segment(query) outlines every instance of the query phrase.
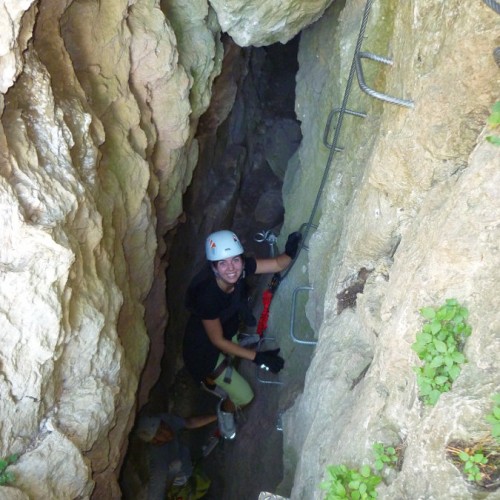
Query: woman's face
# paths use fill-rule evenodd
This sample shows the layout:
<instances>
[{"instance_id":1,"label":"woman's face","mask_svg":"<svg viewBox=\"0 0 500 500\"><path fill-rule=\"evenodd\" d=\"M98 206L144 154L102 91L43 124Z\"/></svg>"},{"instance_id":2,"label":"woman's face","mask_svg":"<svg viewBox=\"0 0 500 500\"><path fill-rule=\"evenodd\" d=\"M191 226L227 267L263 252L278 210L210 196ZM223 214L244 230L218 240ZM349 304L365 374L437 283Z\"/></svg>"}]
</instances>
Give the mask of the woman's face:
<instances>
[{"instance_id":1,"label":"woman's face","mask_svg":"<svg viewBox=\"0 0 500 500\"><path fill-rule=\"evenodd\" d=\"M236 256L222 260L216 262L215 266L218 274L221 279L225 282L229 284L235 284L241 276L243 268L243 259L241 255Z\"/></svg>"}]
</instances>

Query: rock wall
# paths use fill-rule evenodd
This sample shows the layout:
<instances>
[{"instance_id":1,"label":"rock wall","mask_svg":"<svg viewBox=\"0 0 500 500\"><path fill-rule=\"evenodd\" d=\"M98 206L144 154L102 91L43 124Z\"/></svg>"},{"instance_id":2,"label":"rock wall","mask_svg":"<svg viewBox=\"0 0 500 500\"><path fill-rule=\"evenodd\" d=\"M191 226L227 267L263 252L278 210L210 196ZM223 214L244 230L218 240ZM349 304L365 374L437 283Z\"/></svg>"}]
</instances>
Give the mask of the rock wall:
<instances>
[{"instance_id":1,"label":"rock wall","mask_svg":"<svg viewBox=\"0 0 500 500\"><path fill-rule=\"evenodd\" d=\"M165 2L167 18L156 1L22 1L0 1L1 146L1 256L0 411L2 415L1 458L15 452L21 456L11 469L15 476L15 487L1 487L1 498L119 498L117 479L137 405L144 401L159 372L166 316L163 234L177 223L182 197L197 160L197 145L193 137L198 118L208 106L213 80L221 69L220 27L207 2Z\"/></svg>"}]
</instances>

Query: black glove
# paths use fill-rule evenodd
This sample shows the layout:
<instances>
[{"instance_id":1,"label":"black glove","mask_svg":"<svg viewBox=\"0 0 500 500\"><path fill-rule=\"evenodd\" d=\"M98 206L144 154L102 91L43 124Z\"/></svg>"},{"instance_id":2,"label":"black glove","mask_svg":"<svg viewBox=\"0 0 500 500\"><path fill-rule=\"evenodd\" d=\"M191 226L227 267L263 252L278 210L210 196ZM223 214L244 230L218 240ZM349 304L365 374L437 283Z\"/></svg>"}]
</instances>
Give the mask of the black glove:
<instances>
[{"instance_id":1,"label":"black glove","mask_svg":"<svg viewBox=\"0 0 500 500\"><path fill-rule=\"evenodd\" d=\"M284 359L278 355L280 349L276 349L267 351L257 352L255 358L253 362L259 366L269 370L274 373L278 373L284 366Z\"/></svg>"},{"instance_id":2,"label":"black glove","mask_svg":"<svg viewBox=\"0 0 500 500\"><path fill-rule=\"evenodd\" d=\"M302 236L300 232L292 232L288 237L287 241L285 245L285 251L284 253L293 259L294 259L297 253L299 243L302 238Z\"/></svg>"}]
</instances>

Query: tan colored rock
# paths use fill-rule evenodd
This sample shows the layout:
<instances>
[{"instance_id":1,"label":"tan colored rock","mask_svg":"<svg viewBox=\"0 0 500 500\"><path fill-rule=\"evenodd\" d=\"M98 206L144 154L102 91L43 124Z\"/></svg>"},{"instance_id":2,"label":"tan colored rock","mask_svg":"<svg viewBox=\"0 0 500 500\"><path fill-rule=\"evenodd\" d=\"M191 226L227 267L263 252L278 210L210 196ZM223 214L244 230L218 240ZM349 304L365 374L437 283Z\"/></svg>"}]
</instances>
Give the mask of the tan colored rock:
<instances>
[{"instance_id":1,"label":"tan colored rock","mask_svg":"<svg viewBox=\"0 0 500 500\"><path fill-rule=\"evenodd\" d=\"M229 1L217 0L210 0L211 5L217 13L218 20L223 31L228 33L238 45L244 47L252 45L257 47L272 44L277 42L286 43L303 29L320 18L327 7L331 4L333 0L287 0L279 2L279 7L273 2L234 0Z\"/></svg>"},{"instance_id":2,"label":"tan colored rock","mask_svg":"<svg viewBox=\"0 0 500 500\"><path fill-rule=\"evenodd\" d=\"M37 6L35 0L2 0L0 3L0 93L4 93L10 88L22 69L22 52L26 47L32 31L35 18L33 6Z\"/></svg>"},{"instance_id":3,"label":"tan colored rock","mask_svg":"<svg viewBox=\"0 0 500 500\"><path fill-rule=\"evenodd\" d=\"M215 38L204 54L203 71L197 72L196 60L190 64L190 78L179 64L175 36L156 2L81 3L48 1L30 8L32 2L1 3L11 23L2 34L2 44L13 52L1 54L0 69L4 81L0 135L2 154L0 161L1 259L0 294L2 298L0 403L4 429L0 441L0 456L16 452L22 456L16 467L19 488L33 498L97 498L117 498L120 494L117 480L134 414L139 380L148 352L144 304L152 286L164 290L164 271L158 260L166 248L157 245L157 235L169 224L175 224L182 208L179 202L195 165L197 146L192 141L194 123L190 122L190 86L196 84L198 113L202 112L220 61L215 60L217 26L212 13L207 30ZM163 335L166 307L163 296L154 303L156 323L150 322L152 338ZM154 205L159 192L158 207L169 206L159 230ZM54 430L47 434L43 424L49 416ZM159 356L151 366L158 374ZM24 495L17 490L8 489L16 497ZM148 379L146 389L154 382L154 375ZM199 16L200 28L206 17ZM154 351L161 356L161 345Z\"/></svg>"}]
</instances>

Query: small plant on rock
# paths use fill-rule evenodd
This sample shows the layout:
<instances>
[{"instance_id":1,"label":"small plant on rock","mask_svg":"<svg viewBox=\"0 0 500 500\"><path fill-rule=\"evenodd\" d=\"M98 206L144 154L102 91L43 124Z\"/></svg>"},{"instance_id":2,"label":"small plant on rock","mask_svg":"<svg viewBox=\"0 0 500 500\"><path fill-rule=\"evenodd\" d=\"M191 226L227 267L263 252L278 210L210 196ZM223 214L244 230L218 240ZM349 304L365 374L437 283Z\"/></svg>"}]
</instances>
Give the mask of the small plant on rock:
<instances>
[{"instance_id":1,"label":"small plant on rock","mask_svg":"<svg viewBox=\"0 0 500 500\"><path fill-rule=\"evenodd\" d=\"M447 447L447 456L462 473L468 481L474 484L475 486L489 489L497 485L500 479L499 469L500 463L500 450L497 443L489 437L473 444L466 444L462 442L456 442L450 443Z\"/></svg>"},{"instance_id":2,"label":"small plant on rock","mask_svg":"<svg viewBox=\"0 0 500 500\"><path fill-rule=\"evenodd\" d=\"M458 456L464 464L463 470L467 477L469 481L474 481L478 482L482 480L483 474L479 466L488 464L488 460L483 454L482 450L478 450L480 451L468 453L467 451L459 451Z\"/></svg>"},{"instance_id":3,"label":"small plant on rock","mask_svg":"<svg viewBox=\"0 0 500 500\"><path fill-rule=\"evenodd\" d=\"M18 455L13 454L3 459L0 459L0 485L6 485L11 483L15 480L13 473L6 470L8 466L14 463L18 460Z\"/></svg>"},{"instance_id":4,"label":"small plant on rock","mask_svg":"<svg viewBox=\"0 0 500 500\"><path fill-rule=\"evenodd\" d=\"M492 111L488 119L488 123L490 127L494 129L499 127L500 123L500 101L497 101L493 106ZM496 135L490 135L486 136L486 140L491 143L495 145L500 146L500 136Z\"/></svg>"},{"instance_id":5,"label":"small plant on rock","mask_svg":"<svg viewBox=\"0 0 500 500\"><path fill-rule=\"evenodd\" d=\"M426 319L421 332L416 335L416 341L411 348L416 352L419 358L424 362L423 366L415 367L421 397L425 404L434 405L438 400L441 393L450 391L452 384L460 374L461 369L460 365L467 361L461 351L466 338L471 335L471 327L465 323L468 316L468 310L460 305L455 299L447 299L444 305L437 309L432 307L425 307L420 310L421 315Z\"/></svg>"},{"instance_id":6,"label":"small plant on rock","mask_svg":"<svg viewBox=\"0 0 500 500\"><path fill-rule=\"evenodd\" d=\"M493 402L494 400L494 405L492 413L487 415L486 419L492 426L491 433L494 439L500 444L500 393L497 393L492 396Z\"/></svg>"},{"instance_id":7,"label":"small plant on rock","mask_svg":"<svg viewBox=\"0 0 500 500\"><path fill-rule=\"evenodd\" d=\"M391 446L385 446L381 443L375 443L373 446L373 452L375 456L375 463L374 467L377 471L381 471L386 466L394 468L397 466L399 458L396 448Z\"/></svg>"},{"instance_id":8,"label":"small plant on rock","mask_svg":"<svg viewBox=\"0 0 500 500\"><path fill-rule=\"evenodd\" d=\"M381 482L382 478L374 474L369 466L363 466L359 469L350 469L343 465L329 466L327 470L329 477L321 484L321 488L327 491L326 500L341 500L346 499L361 500L377 498L376 486Z\"/></svg>"}]
</instances>

